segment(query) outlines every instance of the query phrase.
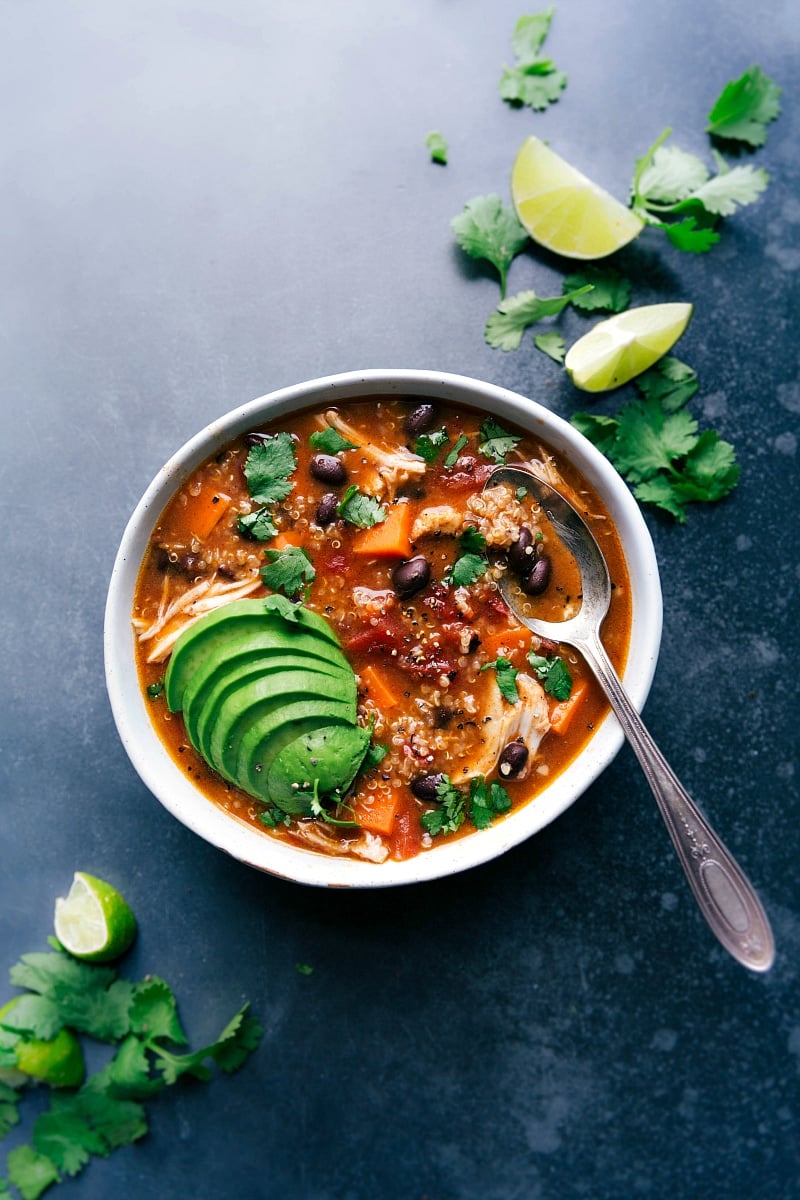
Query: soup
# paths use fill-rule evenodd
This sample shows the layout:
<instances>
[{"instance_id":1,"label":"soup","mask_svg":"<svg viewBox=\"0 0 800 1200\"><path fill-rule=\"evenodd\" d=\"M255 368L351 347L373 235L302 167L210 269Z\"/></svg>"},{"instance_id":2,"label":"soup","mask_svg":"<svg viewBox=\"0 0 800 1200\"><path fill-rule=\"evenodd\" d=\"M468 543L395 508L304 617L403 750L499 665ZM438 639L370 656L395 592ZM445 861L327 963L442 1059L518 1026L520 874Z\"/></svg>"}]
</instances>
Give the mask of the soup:
<instances>
[{"instance_id":1,"label":"soup","mask_svg":"<svg viewBox=\"0 0 800 1200\"><path fill-rule=\"evenodd\" d=\"M200 790L228 812L264 832L312 850L380 862L425 853L447 838L472 836L535 797L583 748L607 710L601 692L578 655L520 627L501 598L497 579L510 572L531 615L564 620L581 606L577 565L530 499L490 480L501 463L538 472L579 509L600 543L612 580L612 601L602 635L618 672L624 667L631 621L631 592L619 538L599 497L566 459L526 431L450 404L378 397L300 414L252 431L200 466L180 488L158 520L137 581L133 615L140 677L155 727L174 760Z\"/></svg>"}]
</instances>

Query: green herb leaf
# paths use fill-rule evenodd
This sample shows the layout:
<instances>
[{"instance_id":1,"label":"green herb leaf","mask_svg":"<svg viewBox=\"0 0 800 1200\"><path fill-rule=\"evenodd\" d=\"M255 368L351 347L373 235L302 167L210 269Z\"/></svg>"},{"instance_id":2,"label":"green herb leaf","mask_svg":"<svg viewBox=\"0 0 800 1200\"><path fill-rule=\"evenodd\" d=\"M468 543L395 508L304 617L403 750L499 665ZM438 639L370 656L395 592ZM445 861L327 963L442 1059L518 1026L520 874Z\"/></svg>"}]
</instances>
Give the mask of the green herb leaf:
<instances>
[{"instance_id":1,"label":"green herb leaf","mask_svg":"<svg viewBox=\"0 0 800 1200\"><path fill-rule=\"evenodd\" d=\"M150 699L155 699L161 696L164 690L164 683L163 679L161 679L147 687L147 694Z\"/></svg>"},{"instance_id":2,"label":"green herb leaf","mask_svg":"<svg viewBox=\"0 0 800 1200\"><path fill-rule=\"evenodd\" d=\"M499 464L504 464L506 457L514 448L520 440L518 436L510 434L493 418L488 417L481 426L479 451L486 457Z\"/></svg>"},{"instance_id":3,"label":"green herb leaf","mask_svg":"<svg viewBox=\"0 0 800 1200\"><path fill-rule=\"evenodd\" d=\"M8 1084L0 1080L0 1140L19 1122L19 1115L18 1106L20 1098L19 1092Z\"/></svg>"},{"instance_id":4,"label":"green herb leaf","mask_svg":"<svg viewBox=\"0 0 800 1200\"><path fill-rule=\"evenodd\" d=\"M450 442L446 427L428 434L422 434L417 440L413 451L429 464L435 461L442 447Z\"/></svg>"},{"instance_id":5,"label":"green herb leaf","mask_svg":"<svg viewBox=\"0 0 800 1200\"><path fill-rule=\"evenodd\" d=\"M239 515L237 519L237 526L240 533L247 535L259 541L268 541L277 535L278 531L271 514L270 509L263 507L253 511L249 514Z\"/></svg>"},{"instance_id":6,"label":"green herb leaf","mask_svg":"<svg viewBox=\"0 0 800 1200\"><path fill-rule=\"evenodd\" d=\"M474 526L468 526L460 536L458 542L459 554L447 576L447 580L454 588L468 586L476 581L487 570L488 562L483 552L486 544L485 536Z\"/></svg>"},{"instance_id":7,"label":"green herb leaf","mask_svg":"<svg viewBox=\"0 0 800 1200\"><path fill-rule=\"evenodd\" d=\"M437 807L421 815L421 824L426 831L433 836L450 832L456 832L462 825L466 816L466 796L453 785L449 777L444 775L437 788Z\"/></svg>"},{"instance_id":8,"label":"green herb leaf","mask_svg":"<svg viewBox=\"0 0 800 1200\"><path fill-rule=\"evenodd\" d=\"M610 458L617 435L618 422L615 417L581 412L573 415L570 422L605 455Z\"/></svg>"},{"instance_id":9,"label":"green herb leaf","mask_svg":"<svg viewBox=\"0 0 800 1200\"><path fill-rule=\"evenodd\" d=\"M560 365L563 364L566 351L565 341L562 335L553 331L552 333L538 334L534 336L534 346Z\"/></svg>"},{"instance_id":10,"label":"green herb leaf","mask_svg":"<svg viewBox=\"0 0 800 1200\"><path fill-rule=\"evenodd\" d=\"M572 686L572 677L563 659L559 655L549 658L538 655L531 651L528 655L528 660L536 675L547 693L560 701L564 701L569 698Z\"/></svg>"},{"instance_id":11,"label":"green herb leaf","mask_svg":"<svg viewBox=\"0 0 800 1200\"><path fill-rule=\"evenodd\" d=\"M492 347L506 351L517 349L528 326L548 316L557 315L578 296L584 295L593 289L588 284L562 296L549 298L540 298L534 290L524 291L501 301L496 311L489 316L484 333L486 342Z\"/></svg>"},{"instance_id":12,"label":"green herb leaf","mask_svg":"<svg viewBox=\"0 0 800 1200\"><path fill-rule=\"evenodd\" d=\"M132 1031L150 1043L156 1039L166 1039L177 1044L187 1044L187 1039L179 1021L175 996L167 983L156 976L151 976L147 980L135 985L130 1010L130 1022Z\"/></svg>"},{"instance_id":13,"label":"green herb leaf","mask_svg":"<svg viewBox=\"0 0 800 1200\"><path fill-rule=\"evenodd\" d=\"M359 447L342 436L336 428L329 425L325 430L312 432L308 440L314 449L327 454L334 455L346 450L358 449Z\"/></svg>"},{"instance_id":14,"label":"green herb leaf","mask_svg":"<svg viewBox=\"0 0 800 1200\"><path fill-rule=\"evenodd\" d=\"M301 604L293 602L282 595L274 594L266 597L263 601L264 610L268 613L273 613L290 623L295 624L300 623L300 615L303 610Z\"/></svg>"},{"instance_id":15,"label":"green herb leaf","mask_svg":"<svg viewBox=\"0 0 800 1200\"><path fill-rule=\"evenodd\" d=\"M269 561L261 570L261 576L265 585L274 591L283 591L287 597L293 596L307 584L312 583L316 576L316 571L305 551L300 547L288 546L281 550L266 550L265 555Z\"/></svg>"},{"instance_id":16,"label":"green herb leaf","mask_svg":"<svg viewBox=\"0 0 800 1200\"><path fill-rule=\"evenodd\" d=\"M615 313L623 312L630 304L632 289L631 282L612 267L587 266L581 270L573 272L566 276L563 282L563 291L571 296L571 303L578 309L585 312L597 311Z\"/></svg>"},{"instance_id":17,"label":"green herb leaf","mask_svg":"<svg viewBox=\"0 0 800 1200\"><path fill-rule=\"evenodd\" d=\"M381 506L375 497L361 492L356 484L351 484L346 490L337 510L340 516L349 523L361 528L369 528L386 520L387 512L385 508Z\"/></svg>"},{"instance_id":18,"label":"green herb leaf","mask_svg":"<svg viewBox=\"0 0 800 1200\"><path fill-rule=\"evenodd\" d=\"M461 434L458 438L452 449L448 453L444 460L444 468L450 470L454 467L462 450L467 446L469 440L466 435Z\"/></svg>"},{"instance_id":19,"label":"green herb leaf","mask_svg":"<svg viewBox=\"0 0 800 1200\"><path fill-rule=\"evenodd\" d=\"M516 704L520 701L516 682L519 672L507 658L501 656L492 662L488 663L481 667L481 672L493 668L496 672L496 678L499 690L505 699L512 704Z\"/></svg>"},{"instance_id":20,"label":"green herb leaf","mask_svg":"<svg viewBox=\"0 0 800 1200\"><path fill-rule=\"evenodd\" d=\"M522 249L528 241L528 235L519 221L513 208L504 206L498 194L475 197L466 204L463 212L451 220L451 227L461 248L474 258L485 259L495 266L500 276L501 295L505 295L508 269L513 259Z\"/></svg>"},{"instance_id":21,"label":"green herb leaf","mask_svg":"<svg viewBox=\"0 0 800 1200\"><path fill-rule=\"evenodd\" d=\"M46 1112L40 1115L35 1122L32 1138L35 1150L52 1161L59 1172L71 1176L76 1175L88 1162L92 1154L103 1155L108 1152L105 1141L80 1112L66 1106L59 1110Z\"/></svg>"},{"instance_id":22,"label":"green herb leaf","mask_svg":"<svg viewBox=\"0 0 800 1200\"><path fill-rule=\"evenodd\" d=\"M125 980L117 979L114 968L104 968L77 961L62 952L25 954L17 965L11 968L10 977L13 984L49 998L57 1008L61 1023L103 1041L116 1041L129 1031L129 1009L134 985Z\"/></svg>"},{"instance_id":23,"label":"green herb leaf","mask_svg":"<svg viewBox=\"0 0 800 1200\"><path fill-rule=\"evenodd\" d=\"M640 482L662 470L670 470L674 462L688 454L696 443L698 426L696 420L685 410L667 414L654 399L630 402L618 414L619 425L613 451L613 463L631 482Z\"/></svg>"},{"instance_id":24,"label":"green herb leaf","mask_svg":"<svg viewBox=\"0 0 800 1200\"><path fill-rule=\"evenodd\" d=\"M294 485L289 479L296 467L296 456L292 436L287 433L278 433L253 446L250 450L245 461L244 470L250 495L254 502L261 505L277 502L288 496Z\"/></svg>"},{"instance_id":25,"label":"green herb leaf","mask_svg":"<svg viewBox=\"0 0 800 1200\"><path fill-rule=\"evenodd\" d=\"M37 1153L32 1147L24 1145L13 1148L7 1155L8 1180L19 1190L23 1200L37 1200L51 1184L59 1182L60 1178L58 1171L51 1159L45 1155Z\"/></svg>"},{"instance_id":26,"label":"green herb leaf","mask_svg":"<svg viewBox=\"0 0 800 1200\"><path fill-rule=\"evenodd\" d=\"M644 397L658 401L665 411L672 412L684 406L696 393L698 389L697 373L690 367L673 356L666 355L634 380L635 385Z\"/></svg>"},{"instance_id":27,"label":"green herb leaf","mask_svg":"<svg viewBox=\"0 0 800 1200\"><path fill-rule=\"evenodd\" d=\"M742 76L726 85L709 113L706 131L713 136L745 143L753 148L761 146L766 142L767 134L766 126L777 118L781 110L779 101L782 89L755 64L744 72Z\"/></svg>"},{"instance_id":28,"label":"green herb leaf","mask_svg":"<svg viewBox=\"0 0 800 1200\"><path fill-rule=\"evenodd\" d=\"M710 226L699 224L695 217L689 217L677 223L662 224L663 229L671 243L678 249L685 252L698 253L705 253L720 240L719 235Z\"/></svg>"},{"instance_id":29,"label":"green herb leaf","mask_svg":"<svg viewBox=\"0 0 800 1200\"><path fill-rule=\"evenodd\" d=\"M717 216L731 216L739 206L745 206L753 203L766 188L769 182L769 176L765 170L746 165L724 170L709 179L679 202L672 206L672 211L679 212L699 205L707 213Z\"/></svg>"},{"instance_id":30,"label":"green herb leaf","mask_svg":"<svg viewBox=\"0 0 800 1200\"><path fill-rule=\"evenodd\" d=\"M498 86L501 99L515 105L526 105L537 111L542 111L557 100L567 84L567 76L557 69L553 61L541 54L541 48L549 30L555 8L551 7L541 13L522 16L516 24L512 40L512 45L516 61L512 67L505 66Z\"/></svg>"},{"instance_id":31,"label":"green herb leaf","mask_svg":"<svg viewBox=\"0 0 800 1200\"><path fill-rule=\"evenodd\" d=\"M487 784L484 778L479 776L473 779L470 784L469 801L470 818L477 829L482 830L488 828L492 823L495 817L509 811L512 806L511 799L506 790L497 782Z\"/></svg>"},{"instance_id":32,"label":"green herb leaf","mask_svg":"<svg viewBox=\"0 0 800 1200\"><path fill-rule=\"evenodd\" d=\"M442 165L446 165L448 161L448 146L446 141L439 131L430 131L425 138L425 144L430 151L431 160Z\"/></svg>"},{"instance_id":33,"label":"green herb leaf","mask_svg":"<svg viewBox=\"0 0 800 1200\"><path fill-rule=\"evenodd\" d=\"M264 1033L257 1021L245 1015L249 1006L245 1004L226 1026L216 1042L192 1053L177 1055L158 1045L151 1047L157 1059L157 1067L162 1073L166 1082L170 1085L186 1073L202 1080L210 1079L211 1072L206 1063L210 1059L226 1072L236 1071L258 1045Z\"/></svg>"}]
</instances>

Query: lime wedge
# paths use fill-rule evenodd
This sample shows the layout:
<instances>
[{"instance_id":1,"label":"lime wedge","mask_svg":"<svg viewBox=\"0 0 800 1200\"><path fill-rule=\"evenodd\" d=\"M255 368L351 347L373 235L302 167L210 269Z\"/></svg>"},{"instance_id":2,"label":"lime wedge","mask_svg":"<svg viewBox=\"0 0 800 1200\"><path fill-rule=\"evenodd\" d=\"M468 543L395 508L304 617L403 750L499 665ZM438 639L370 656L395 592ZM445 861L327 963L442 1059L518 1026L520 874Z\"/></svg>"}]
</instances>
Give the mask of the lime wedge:
<instances>
[{"instance_id":1,"label":"lime wedge","mask_svg":"<svg viewBox=\"0 0 800 1200\"><path fill-rule=\"evenodd\" d=\"M67 898L56 899L54 924L56 936L63 947L76 958L94 962L105 962L119 957L132 945L137 929L134 914L121 894L110 884L82 872L76 872Z\"/></svg>"},{"instance_id":2,"label":"lime wedge","mask_svg":"<svg viewBox=\"0 0 800 1200\"><path fill-rule=\"evenodd\" d=\"M633 308L599 323L572 345L565 357L564 365L575 386L583 391L600 392L609 390L624 384L650 367L668 351L683 333L692 314L693 306L688 303L666 303Z\"/></svg>"},{"instance_id":3,"label":"lime wedge","mask_svg":"<svg viewBox=\"0 0 800 1200\"><path fill-rule=\"evenodd\" d=\"M71 1030L62 1028L53 1039L46 1040L31 1038L22 1035L12 1048L18 1062L16 1068L4 1069L2 1079L11 1086L18 1086L29 1079L35 1079L55 1087L77 1087L83 1081L85 1074L84 1058L80 1042ZM0 1008L0 1024L9 1016L21 997L16 997Z\"/></svg>"},{"instance_id":4,"label":"lime wedge","mask_svg":"<svg viewBox=\"0 0 800 1200\"><path fill-rule=\"evenodd\" d=\"M595 259L607 256L633 240L644 229L644 223L628 208L573 167L535 136L529 136L521 146L512 169L511 194L520 221L534 241L557 254L573 259Z\"/></svg>"}]
</instances>

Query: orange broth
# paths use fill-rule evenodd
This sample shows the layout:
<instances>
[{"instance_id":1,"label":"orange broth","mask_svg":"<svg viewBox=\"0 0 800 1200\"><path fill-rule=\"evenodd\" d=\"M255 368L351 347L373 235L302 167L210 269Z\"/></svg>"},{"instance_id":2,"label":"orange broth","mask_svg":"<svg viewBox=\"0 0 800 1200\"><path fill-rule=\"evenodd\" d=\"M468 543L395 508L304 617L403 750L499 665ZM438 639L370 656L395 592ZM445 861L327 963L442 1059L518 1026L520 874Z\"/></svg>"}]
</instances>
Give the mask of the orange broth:
<instances>
[{"instance_id":1,"label":"orange broth","mask_svg":"<svg viewBox=\"0 0 800 1200\"><path fill-rule=\"evenodd\" d=\"M260 434L291 433L297 460L289 496L270 507L278 535L261 543L241 534L237 519L253 509L243 468L249 451L248 438L239 438L200 467L174 496L157 522L137 582L133 618L140 635L178 597L211 581L234 590L242 580L255 598L270 594L259 578L267 550L302 546L317 571L303 602L331 623L358 678L359 724L374 721L373 741L389 748L382 762L357 778L345 815L356 814L359 831L327 825L314 849L347 852L351 841L367 832L391 859L409 858L452 836L482 836L468 818L457 832L427 834L421 818L436 805L416 797L410 785L423 774L447 773L455 787L466 786L471 767L493 733L484 714L498 710L498 673L487 665L502 657L530 676L526 652L563 656L573 680L570 701L546 697L551 727L528 762L524 779L504 778L495 768L485 778L502 783L514 809L530 801L579 754L608 709L599 688L576 652L544 643L518 625L500 597L496 580L504 565L503 547L489 548L490 569L465 588L449 586L446 576L463 551L456 535L432 531L411 545L411 556L424 555L430 569L430 582L407 599L393 592L393 572L406 553L370 553L368 533L339 518L321 526L315 518L322 497L334 490L340 500L351 483L379 498L390 518L400 504L406 528L431 510L463 507L481 492L495 462L479 450L484 413L436 402L433 432L445 428L448 441L421 473L387 488L363 446L415 449L416 438L406 432L407 417L422 400L375 397L338 406L335 412L357 435L358 447L337 454L346 469L346 483L334 488L312 476L310 435L327 427L324 410L308 411L261 428ZM612 580L612 601L602 640L619 672L625 667L631 620L630 583L618 534L599 496L562 455L526 432L503 421L504 429L520 440L506 456L507 465L530 463L560 478L560 488L586 519L604 554ZM156 730L174 761L214 803L268 835L307 842L309 817L268 828L263 824L264 806L217 775L189 744L181 713L170 713L159 690L168 656L149 662L157 636L138 641L138 667ZM552 563L550 584L542 595L527 597L531 614L558 621L580 604L579 577L572 557L545 523L538 539ZM452 466L444 463L461 438L466 439Z\"/></svg>"}]
</instances>

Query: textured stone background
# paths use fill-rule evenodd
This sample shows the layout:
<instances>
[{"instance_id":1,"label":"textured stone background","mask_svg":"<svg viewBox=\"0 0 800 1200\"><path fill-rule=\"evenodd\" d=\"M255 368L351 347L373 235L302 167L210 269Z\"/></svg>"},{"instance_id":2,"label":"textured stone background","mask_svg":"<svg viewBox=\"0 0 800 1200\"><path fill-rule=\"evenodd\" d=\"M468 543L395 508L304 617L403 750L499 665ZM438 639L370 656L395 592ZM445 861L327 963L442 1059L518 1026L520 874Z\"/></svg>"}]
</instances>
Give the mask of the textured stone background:
<instances>
[{"instance_id":1,"label":"textured stone background","mask_svg":"<svg viewBox=\"0 0 800 1200\"><path fill-rule=\"evenodd\" d=\"M797 744L798 568L796 451L800 392L797 285L800 254L797 63L800 21L795 0L682 0L655 6L631 0L560 0L547 48L570 79L562 100L543 116L507 108L495 88L521 6L506 0L340 0L114 0L30 0L0 7L3 187L0 191L1 478L3 513L0 966L45 943L54 902L78 867L115 880L138 911L142 935L127 965L132 978L150 969L174 983L192 1043L203 1044L247 997L267 1028L263 1047L239 1077L176 1089L154 1104L151 1136L61 1186L60 1196L237 1197L270 1200L669 1200L709 1196L791 1200L800 1195L800 1056ZM101 635L106 584L123 526L145 486L172 451L212 417L276 387L340 370L376 366L426 367L472 374L534 396L567 417L586 402L527 339L515 354L489 350L481 330L499 295L491 271L459 254L447 224L470 197L506 189L511 160L531 131L623 198L635 159L668 123L685 149L706 155L705 114L723 84L755 61L784 86L784 112L756 159L774 177L765 198L730 221L709 257L682 256L648 233L625 255L639 302L691 298L697 313L679 348L702 382L693 410L737 445L743 480L728 503L692 512L684 529L649 513L666 600L663 649L646 716L662 747L759 886L775 927L779 960L770 976L752 977L726 957L698 917L645 784L627 749L584 798L548 830L500 860L457 879L386 894L320 894L257 875L202 843L163 811L135 776L116 735L104 690ZM513 265L509 290L560 291L561 270L545 255L525 255ZM431 166L422 139L436 127L450 140L450 166ZM573 311L560 322L568 341L586 326Z\"/></svg>"}]
</instances>

